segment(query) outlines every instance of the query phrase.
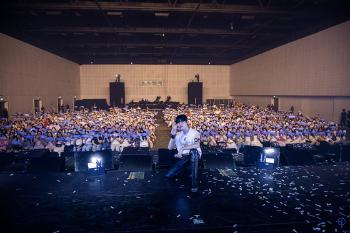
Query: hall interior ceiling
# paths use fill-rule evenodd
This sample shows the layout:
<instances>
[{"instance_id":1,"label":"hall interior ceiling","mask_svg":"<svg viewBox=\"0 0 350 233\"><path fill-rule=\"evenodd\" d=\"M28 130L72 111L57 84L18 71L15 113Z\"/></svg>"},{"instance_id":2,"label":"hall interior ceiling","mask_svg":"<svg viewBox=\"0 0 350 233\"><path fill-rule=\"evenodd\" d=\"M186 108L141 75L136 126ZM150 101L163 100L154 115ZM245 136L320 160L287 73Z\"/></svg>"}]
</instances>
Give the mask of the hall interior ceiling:
<instances>
[{"instance_id":1,"label":"hall interior ceiling","mask_svg":"<svg viewBox=\"0 0 350 233\"><path fill-rule=\"evenodd\" d=\"M0 32L11 36L80 64L220 64L224 65L232 64L268 50L343 22L349 20L350 12L348 0L244 0L184 1L180 0L154 1L40 1L12 0L1 3L1 15Z\"/></svg>"}]
</instances>

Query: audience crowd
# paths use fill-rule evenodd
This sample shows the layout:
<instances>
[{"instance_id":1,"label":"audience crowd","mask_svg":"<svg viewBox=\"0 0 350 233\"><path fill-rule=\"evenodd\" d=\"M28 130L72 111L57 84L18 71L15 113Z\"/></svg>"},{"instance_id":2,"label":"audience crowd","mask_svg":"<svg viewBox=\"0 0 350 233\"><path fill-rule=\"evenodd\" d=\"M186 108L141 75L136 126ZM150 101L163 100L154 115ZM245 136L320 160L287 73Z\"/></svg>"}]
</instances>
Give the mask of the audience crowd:
<instances>
[{"instance_id":1,"label":"audience crowd","mask_svg":"<svg viewBox=\"0 0 350 233\"><path fill-rule=\"evenodd\" d=\"M179 114L185 114L189 117L190 125L201 133L201 142L203 146L214 146L231 149L232 148L238 149L244 145L258 146L263 147L263 145L274 145L283 147L287 144L307 143L313 145L318 145L322 142L333 144L338 143L345 139L346 132L333 122L328 122L322 118L316 117L309 118L305 116L300 112L296 114L289 112L276 112L269 108L262 108L255 106L247 106L236 102L233 106L228 108L212 106L205 106L198 108L192 108L184 105L174 109L167 108L163 111L164 119L170 127L175 117Z\"/></svg>"},{"instance_id":2,"label":"audience crowd","mask_svg":"<svg viewBox=\"0 0 350 233\"><path fill-rule=\"evenodd\" d=\"M116 151L121 151L126 147L148 147L152 148L155 140L155 130L157 126L155 122L155 113L146 110L136 109L124 109L112 108L108 111L99 110L90 112L86 110L61 113L42 113L38 115L26 114L17 114L10 121L4 118L0 119L0 150L5 150L9 151L14 150L47 149L61 153L65 147L69 147L73 151L95 151L109 149Z\"/></svg>"},{"instance_id":3,"label":"audience crowd","mask_svg":"<svg viewBox=\"0 0 350 233\"><path fill-rule=\"evenodd\" d=\"M56 113L24 114L18 113L11 120L0 118L0 150L6 151L17 150L46 149L60 153L69 148L73 151L95 151L109 149L120 152L126 147L147 147L152 148L156 139L155 130L157 126L155 117L156 113L138 108L124 109L112 108L108 111L99 110L91 111L83 110L77 111ZM201 142L203 146L237 149L245 145L257 146L261 147L267 143L283 147L287 144L303 143L313 145L318 145L323 142L331 144L338 143L345 140L346 131L333 122L329 122L319 117L306 117L300 112L275 112L270 107L262 108L255 106L247 106L236 102L232 107L221 107L213 106L193 107L182 105L176 108L167 108L163 111L165 123L170 127L176 116L183 113L189 117L189 124L201 133Z\"/></svg>"}]
</instances>

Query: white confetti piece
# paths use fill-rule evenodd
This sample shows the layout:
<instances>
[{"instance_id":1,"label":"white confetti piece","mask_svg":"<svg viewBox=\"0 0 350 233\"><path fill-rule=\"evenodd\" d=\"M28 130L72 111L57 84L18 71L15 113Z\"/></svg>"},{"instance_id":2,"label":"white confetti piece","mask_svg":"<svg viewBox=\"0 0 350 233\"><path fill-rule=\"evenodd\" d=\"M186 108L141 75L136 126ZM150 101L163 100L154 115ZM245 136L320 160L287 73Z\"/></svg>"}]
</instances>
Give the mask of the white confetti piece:
<instances>
[{"instance_id":1,"label":"white confetti piece","mask_svg":"<svg viewBox=\"0 0 350 233\"><path fill-rule=\"evenodd\" d=\"M198 224L204 224L204 220L198 218L194 218L193 220L193 224L197 225Z\"/></svg>"}]
</instances>

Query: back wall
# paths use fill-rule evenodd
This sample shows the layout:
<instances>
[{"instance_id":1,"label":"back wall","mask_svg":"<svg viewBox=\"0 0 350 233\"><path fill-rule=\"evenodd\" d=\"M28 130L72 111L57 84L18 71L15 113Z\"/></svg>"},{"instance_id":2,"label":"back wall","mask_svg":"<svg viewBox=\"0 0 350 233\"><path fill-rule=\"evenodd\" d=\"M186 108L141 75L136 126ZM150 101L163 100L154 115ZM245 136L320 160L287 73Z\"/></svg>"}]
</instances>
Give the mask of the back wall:
<instances>
[{"instance_id":1,"label":"back wall","mask_svg":"<svg viewBox=\"0 0 350 233\"><path fill-rule=\"evenodd\" d=\"M106 98L109 103L109 82L115 82L115 74L120 74L122 82L125 82L126 104L132 100L138 101L143 98L152 101L158 96L161 96L161 100L165 100L167 96L171 96L173 101L177 101L187 103L187 85L194 77L198 73L200 76L200 81L203 82L203 101L210 98L230 98L229 89L229 76L230 66L208 65L137 65L84 65L80 66L80 93L82 99ZM146 81L156 81L162 85L155 85L145 84Z\"/></svg>"}]
</instances>

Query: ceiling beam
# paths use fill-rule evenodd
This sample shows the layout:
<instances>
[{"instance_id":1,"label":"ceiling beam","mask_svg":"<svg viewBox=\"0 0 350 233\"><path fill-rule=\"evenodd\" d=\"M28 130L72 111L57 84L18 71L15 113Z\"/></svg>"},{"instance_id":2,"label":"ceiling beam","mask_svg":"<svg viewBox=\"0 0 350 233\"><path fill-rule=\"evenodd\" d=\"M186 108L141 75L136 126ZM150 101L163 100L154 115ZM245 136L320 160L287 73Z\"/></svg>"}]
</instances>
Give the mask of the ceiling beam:
<instances>
[{"instance_id":1,"label":"ceiling beam","mask_svg":"<svg viewBox=\"0 0 350 233\"><path fill-rule=\"evenodd\" d=\"M105 42L107 43L103 43L97 42L99 43L87 42L81 42L79 43L67 43L62 46L64 48L68 47L71 48L81 48L85 47L104 48L115 47L119 46L132 47L154 47L175 48L187 47L192 48L220 48L239 49L243 49L252 48L249 46L236 45L224 44L196 44L174 43L163 43L165 44L159 43L111 43Z\"/></svg>"},{"instance_id":2,"label":"ceiling beam","mask_svg":"<svg viewBox=\"0 0 350 233\"><path fill-rule=\"evenodd\" d=\"M25 29L24 31L29 32L33 32L56 33L117 33L134 33L157 34L163 34L161 33L170 34L188 34L209 35L226 35L249 36L253 35L253 32L245 32L235 31L220 29L214 29L192 28L161 28L157 27L151 28L132 28L110 27L43 27L45 28L31 29ZM254 35L269 36L279 36L278 34L272 33L257 33Z\"/></svg>"},{"instance_id":3,"label":"ceiling beam","mask_svg":"<svg viewBox=\"0 0 350 233\"><path fill-rule=\"evenodd\" d=\"M97 53L92 52L88 52L84 51L85 52L79 52L71 53L72 55L77 56L87 56L92 57L105 56L126 57L131 57L135 56L135 57L139 56L158 57L166 57L172 55L171 51L166 53L162 52L132 52L128 51L119 53L120 52L95 52ZM195 57L212 57L210 58L219 57L224 58L228 56L226 55L216 55L218 54L214 52L212 53L201 53L203 52L195 53L191 52L191 53L187 52L187 53L182 52L174 56L179 57L186 57L190 56Z\"/></svg>"},{"instance_id":4,"label":"ceiling beam","mask_svg":"<svg viewBox=\"0 0 350 233\"><path fill-rule=\"evenodd\" d=\"M249 5L227 4L200 4L200 7L196 10L198 3L178 3L174 4L164 3L135 2L98 2L98 6L95 1L75 1L71 3L22 3L8 3L6 7L11 8L23 8L35 10L75 10L73 11L82 10L88 10L92 11L96 10L115 11L156 11L179 12L191 12L195 11L203 13L216 13L239 14L290 14L295 12L284 10L278 7L271 7L271 6L262 8L258 5Z\"/></svg>"}]
</instances>

